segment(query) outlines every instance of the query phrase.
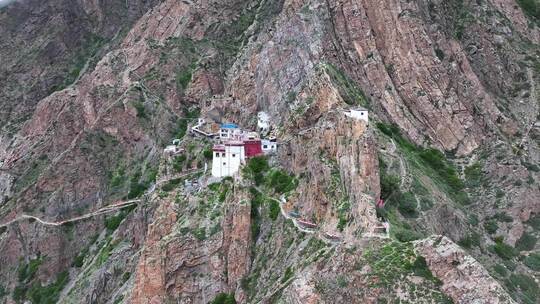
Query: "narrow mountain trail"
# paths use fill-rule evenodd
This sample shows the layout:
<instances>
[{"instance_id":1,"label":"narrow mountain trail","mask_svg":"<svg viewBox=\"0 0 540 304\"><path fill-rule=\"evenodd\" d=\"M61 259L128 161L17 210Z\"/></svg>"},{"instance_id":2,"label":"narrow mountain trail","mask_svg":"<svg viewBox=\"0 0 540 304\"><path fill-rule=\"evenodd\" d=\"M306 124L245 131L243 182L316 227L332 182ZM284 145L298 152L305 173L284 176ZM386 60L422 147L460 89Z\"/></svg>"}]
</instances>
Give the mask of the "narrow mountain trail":
<instances>
[{"instance_id":1,"label":"narrow mountain trail","mask_svg":"<svg viewBox=\"0 0 540 304\"><path fill-rule=\"evenodd\" d=\"M397 153L397 146L394 140L390 139L392 145L389 148L385 153L391 156L390 162L387 167L391 168L394 164L394 158L397 158L399 160L400 182L400 188L406 191L410 191L411 186L413 181L413 177L410 169L408 163L404 160L403 156Z\"/></svg>"},{"instance_id":2,"label":"narrow mountain trail","mask_svg":"<svg viewBox=\"0 0 540 304\"><path fill-rule=\"evenodd\" d=\"M526 128L519 145L522 148L529 137L530 130L534 127L535 123L536 117L539 113L537 91L535 84L534 78L534 74L531 68L527 68L527 75L530 85L531 83L530 96L530 105L535 108L533 111L529 111L532 117L525 117L525 120L528 126Z\"/></svg>"},{"instance_id":3,"label":"narrow mountain trail","mask_svg":"<svg viewBox=\"0 0 540 304\"><path fill-rule=\"evenodd\" d=\"M313 228L308 228L304 227L299 223L297 218L292 217L284 208L284 206L286 203L285 195L281 195L279 202L280 211L283 217L288 220L291 220L293 224L299 231L310 234L314 234L318 238L326 243L333 245L345 242L338 235L333 238L328 233L321 231L319 227ZM369 232L362 235L363 238L389 238L389 223L386 229L386 233L379 233Z\"/></svg>"},{"instance_id":4,"label":"narrow mountain trail","mask_svg":"<svg viewBox=\"0 0 540 304\"><path fill-rule=\"evenodd\" d=\"M285 197L283 194L280 198L280 202L279 204L281 213L284 218L288 220L292 220L292 221L294 225L299 231L304 232L310 234L316 233L316 231L312 229L309 229L301 227L298 223L297 219L291 216L285 211L283 206L285 205L286 201Z\"/></svg>"},{"instance_id":5,"label":"narrow mountain trail","mask_svg":"<svg viewBox=\"0 0 540 304\"><path fill-rule=\"evenodd\" d=\"M104 214L116 211L140 203L145 199L139 198L141 199L135 199L124 201L120 201L100 208L94 211L69 219L58 221L50 221L39 218L39 217L27 214L23 214L7 222L0 224L0 227L7 227L16 222L32 219L41 224L47 226L51 226L55 227L64 225L70 223L76 222L93 217ZM205 169L196 169L176 174L168 175L160 179L149 188L143 195L143 197L147 197L157 190L160 185L175 179L177 179L196 173L201 172Z\"/></svg>"}]
</instances>

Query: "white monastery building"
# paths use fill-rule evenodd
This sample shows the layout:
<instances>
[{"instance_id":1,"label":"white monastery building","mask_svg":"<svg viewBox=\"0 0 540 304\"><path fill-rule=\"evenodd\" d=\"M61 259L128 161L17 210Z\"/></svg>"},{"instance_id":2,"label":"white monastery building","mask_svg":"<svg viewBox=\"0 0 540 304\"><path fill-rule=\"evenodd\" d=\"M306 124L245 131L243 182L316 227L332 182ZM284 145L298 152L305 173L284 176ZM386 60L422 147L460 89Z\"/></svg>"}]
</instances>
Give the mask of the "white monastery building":
<instances>
[{"instance_id":1,"label":"white monastery building","mask_svg":"<svg viewBox=\"0 0 540 304\"><path fill-rule=\"evenodd\" d=\"M164 154L168 155L170 156L179 154L183 152L185 150L178 146L181 142L181 140L179 139L174 139L172 143L173 143L172 145L168 145L164 150Z\"/></svg>"},{"instance_id":2,"label":"white monastery building","mask_svg":"<svg viewBox=\"0 0 540 304\"><path fill-rule=\"evenodd\" d=\"M220 127L218 140L222 143L213 145L212 177L223 177L232 176L238 173L241 166L245 164L248 159L254 157L274 153L277 149L277 142L275 137L261 140L259 133L255 132L244 131L235 124L231 123L224 123Z\"/></svg>"},{"instance_id":3,"label":"white monastery building","mask_svg":"<svg viewBox=\"0 0 540 304\"><path fill-rule=\"evenodd\" d=\"M221 125L219 133L219 137L221 140L225 140L232 139L234 138L242 135L242 130L236 124L232 123L227 123Z\"/></svg>"},{"instance_id":4,"label":"white monastery building","mask_svg":"<svg viewBox=\"0 0 540 304\"><path fill-rule=\"evenodd\" d=\"M245 156L244 143L241 141L229 141L223 144L214 145L213 150L213 155L212 176L217 177L222 177L231 176L235 174L239 171L241 164L245 163Z\"/></svg>"},{"instance_id":5,"label":"white monastery building","mask_svg":"<svg viewBox=\"0 0 540 304\"><path fill-rule=\"evenodd\" d=\"M352 108L344 112L345 115L354 119L361 120L365 121L367 123L369 122L368 117L368 110L364 108L360 107L355 107L357 108Z\"/></svg>"},{"instance_id":6,"label":"white monastery building","mask_svg":"<svg viewBox=\"0 0 540 304\"><path fill-rule=\"evenodd\" d=\"M264 140L261 140L261 144L263 153L266 155L275 153L277 150L277 143L275 139L269 139L271 140L266 139L262 139Z\"/></svg>"}]
</instances>

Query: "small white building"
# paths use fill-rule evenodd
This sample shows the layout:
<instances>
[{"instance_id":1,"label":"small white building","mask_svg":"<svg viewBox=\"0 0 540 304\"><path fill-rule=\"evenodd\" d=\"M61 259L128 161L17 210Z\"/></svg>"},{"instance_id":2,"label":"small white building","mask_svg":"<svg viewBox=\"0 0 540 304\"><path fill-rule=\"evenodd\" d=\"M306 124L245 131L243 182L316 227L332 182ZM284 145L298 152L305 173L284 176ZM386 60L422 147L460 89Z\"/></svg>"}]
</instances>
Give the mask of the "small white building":
<instances>
[{"instance_id":1,"label":"small white building","mask_svg":"<svg viewBox=\"0 0 540 304\"><path fill-rule=\"evenodd\" d=\"M233 139L238 137L242 135L242 130L236 124L232 123L225 123L220 126L220 128L219 135L220 139L225 140Z\"/></svg>"},{"instance_id":2,"label":"small white building","mask_svg":"<svg viewBox=\"0 0 540 304\"><path fill-rule=\"evenodd\" d=\"M164 149L164 153L170 156L175 155L176 155L183 152L185 150L175 145L169 145Z\"/></svg>"},{"instance_id":3,"label":"small white building","mask_svg":"<svg viewBox=\"0 0 540 304\"><path fill-rule=\"evenodd\" d=\"M268 132L270 129L270 119L269 115L265 112L261 112L258 112L257 118L258 116L257 127L259 132Z\"/></svg>"},{"instance_id":4,"label":"small white building","mask_svg":"<svg viewBox=\"0 0 540 304\"><path fill-rule=\"evenodd\" d=\"M368 110L364 108L360 107L356 107L358 108L352 108L344 112L345 115L354 119L361 120L365 121L367 123L369 122L368 115Z\"/></svg>"},{"instance_id":5,"label":"small white building","mask_svg":"<svg viewBox=\"0 0 540 304\"><path fill-rule=\"evenodd\" d=\"M241 165L245 163L245 158L244 143L241 141L229 141L224 144L218 145L214 145L213 150L214 156L213 154L212 176L217 177L221 177L232 176L236 174L239 170Z\"/></svg>"},{"instance_id":6,"label":"small white building","mask_svg":"<svg viewBox=\"0 0 540 304\"><path fill-rule=\"evenodd\" d=\"M248 132L244 134L243 139L246 140L255 140L260 139L259 133L255 132Z\"/></svg>"},{"instance_id":7,"label":"small white building","mask_svg":"<svg viewBox=\"0 0 540 304\"><path fill-rule=\"evenodd\" d=\"M266 155L275 153L277 150L277 143L275 139L274 140L262 139L261 141L261 145L263 153Z\"/></svg>"}]
</instances>

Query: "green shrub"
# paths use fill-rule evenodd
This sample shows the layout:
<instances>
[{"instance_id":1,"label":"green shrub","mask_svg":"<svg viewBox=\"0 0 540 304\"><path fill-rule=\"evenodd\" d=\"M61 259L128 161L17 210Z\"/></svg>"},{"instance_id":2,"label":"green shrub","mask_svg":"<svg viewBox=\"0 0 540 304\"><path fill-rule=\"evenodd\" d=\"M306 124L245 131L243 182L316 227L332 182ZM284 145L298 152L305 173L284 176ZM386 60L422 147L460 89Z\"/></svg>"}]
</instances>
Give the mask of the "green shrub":
<instances>
[{"instance_id":1,"label":"green shrub","mask_svg":"<svg viewBox=\"0 0 540 304\"><path fill-rule=\"evenodd\" d=\"M509 260L504 260L502 261L504 265L508 270L513 271L516 269L517 265L513 261Z\"/></svg>"},{"instance_id":2,"label":"green shrub","mask_svg":"<svg viewBox=\"0 0 540 304\"><path fill-rule=\"evenodd\" d=\"M460 178L459 178L455 169L447 163L445 156L438 150L434 149L426 149L421 151L419 155L424 161L442 177L443 177L453 190L458 191L462 190L464 187L464 185Z\"/></svg>"},{"instance_id":3,"label":"green shrub","mask_svg":"<svg viewBox=\"0 0 540 304\"><path fill-rule=\"evenodd\" d=\"M480 186L483 181L483 174L481 165L477 162L472 165L465 168L464 172L466 180L466 185L469 187L476 187Z\"/></svg>"},{"instance_id":4,"label":"green shrub","mask_svg":"<svg viewBox=\"0 0 540 304\"><path fill-rule=\"evenodd\" d=\"M337 227L337 229L341 232L343 231L348 222L347 218L342 214L341 215L340 213L338 222Z\"/></svg>"},{"instance_id":5,"label":"green shrub","mask_svg":"<svg viewBox=\"0 0 540 304\"><path fill-rule=\"evenodd\" d=\"M142 195L147 190L149 185L146 183L139 182L140 176L141 178L141 174L142 173L138 172L133 176L131 177L130 182L130 189L127 196L128 199L133 199L138 197Z\"/></svg>"},{"instance_id":6,"label":"green shrub","mask_svg":"<svg viewBox=\"0 0 540 304\"><path fill-rule=\"evenodd\" d=\"M264 157L252 157L247 163L243 170L243 173L254 181L256 185L262 184L264 180L264 174L268 171L270 167L266 158Z\"/></svg>"},{"instance_id":7,"label":"green shrub","mask_svg":"<svg viewBox=\"0 0 540 304\"><path fill-rule=\"evenodd\" d=\"M445 57L445 56L444 52L440 49L436 48L438 49L435 49L435 53L438 59L442 61Z\"/></svg>"},{"instance_id":8,"label":"green shrub","mask_svg":"<svg viewBox=\"0 0 540 304\"><path fill-rule=\"evenodd\" d=\"M297 93L293 91L289 91L286 96L286 101L289 103L291 103L295 101L297 97Z\"/></svg>"},{"instance_id":9,"label":"green shrub","mask_svg":"<svg viewBox=\"0 0 540 304\"><path fill-rule=\"evenodd\" d=\"M418 157L419 160L427 167L431 168L449 187L449 194L457 201L463 203L468 203L469 201L467 194L461 190L465 187L463 182L459 177L456 170L453 166L440 151L430 148L426 149L417 146L409 141L401 135L399 128L395 125L388 125L381 123L377 123L377 128L384 134L393 138L399 145L402 149ZM383 188L385 183L384 179L381 177L382 181L381 183ZM388 195L384 188L381 193Z\"/></svg>"},{"instance_id":10,"label":"green shrub","mask_svg":"<svg viewBox=\"0 0 540 304\"><path fill-rule=\"evenodd\" d=\"M191 82L192 76L192 72L190 68L187 68L182 71L177 73L176 76L176 82L178 87L184 89L186 89L188 84Z\"/></svg>"},{"instance_id":11,"label":"green shrub","mask_svg":"<svg viewBox=\"0 0 540 304\"><path fill-rule=\"evenodd\" d=\"M400 227L396 227L392 229L391 228L391 232L393 229L393 233L397 240L401 242L408 242L416 240L422 238L422 235L412 230L405 228Z\"/></svg>"},{"instance_id":12,"label":"green shrub","mask_svg":"<svg viewBox=\"0 0 540 304\"><path fill-rule=\"evenodd\" d=\"M484 229L490 234L495 234L498 229L498 225L496 221L497 220L491 219L484 222Z\"/></svg>"},{"instance_id":13,"label":"green shrub","mask_svg":"<svg viewBox=\"0 0 540 304\"><path fill-rule=\"evenodd\" d=\"M32 300L32 304L53 304L58 302L59 297L60 293L67 283L69 279L69 274L66 270L57 276L56 281L47 286L43 286L38 282L34 283L27 292L27 297Z\"/></svg>"},{"instance_id":14,"label":"green shrub","mask_svg":"<svg viewBox=\"0 0 540 304\"><path fill-rule=\"evenodd\" d=\"M251 231L252 239L255 243L259 235L260 231L260 223L261 219L260 217L259 208L263 202L263 197L260 192L258 192L256 188L252 187L249 189L252 196L251 203ZM254 250L255 248L253 245L252 249Z\"/></svg>"},{"instance_id":15,"label":"green shrub","mask_svg":"<svg viewBox=\"0 0 540 304\"><path fill-rule=\"evenodd\" d=\"M344 288L348 286L349 283L345 276L341 275L337 277L336 283L340 288Z\"/></svg>"},{"instance_id":16,"label":"green shrub","mask_svg":"<svg viewBox=\"0 0 540 304\"><path fill-rule=\"evenodd\" d=\"M197 240L202 241L206 239L206 228L204 227L200 227L202 228L198 228L192 231L192 233Z\"/></svg>"},{"instance_id":17,"label":"green shrub","mask_svg":"<svg viewBox=\"0 0 540 304\"><path fill-rule=\"evenodd\" d=\"M513 222L513 218L507 214L503 212L499 212L492 217L498 220L498 221L510 223L511 222Z\"/></svg>"},{"instance_id":18,"label":"green shrub","mask_svg":"<svg viewBox=\"0 0 540 304\"><path fill-rule=\"evenodd\" d=\"M417 256L411 267L413 271L416 276L420 276L432 281L433 281L439 284L440 282L436 277L435 278L427 265L425 258L421 256Z\"/></svg>"},{"instance_id":19,"label":"green shrub","mask_svg":"<svg viewBox=\"0 0 540 304\"><path fill-rule=\"evenodd\" d=\"M137 112L137 117L140 118L147 118L147 117L144 104L140 102L136 101L138 102L134 102L133 105L135 108Z\"/></svg>"},{"instance_id":20,"label":"green shrub","mask_svg":"<svg viewBox=\"0 0 540 304\"><path fill-rule=\"evenodd\" d=\"M162 186L162 190L168 192L173 190L174 189L181 183L182 179L178 178L180 179L173 179L169 181L165 184Z\"/></svg>"},{"instance_id":21,"label":"green shrub","mask_svg":"<svg viewBox=\"0 0 540 304\"><path fill-rule=\"evenodd\" d=\"M527 222L526 220L526 224L530 225L535 231L536 231L540 230L540 214L536 214L532 216L531 216Z\"/></svg>"},{"instance_id":22,"label":"green shrub","mask_svg":"<svg viewBox=\"0 0 540 304\"><path fill-rule=\"evenodd\" d=\"M406 192L401 195L399 199L398 209L399 211L402 215L412 217L417 215L416 206L417 208L417 203L415 198L413 194L409 192Z\"/></svg>"},{"instance_id":23,"label":"green shrub","mask_svg":"<svg viewBox=\"0 0 540 304\"><path fill-rule=\"evenodd\" d=\"M211 304L236 304L234 294L223 293L219 293L210 303Z\"/></svg>"},{"instance_id":24,"label":"green shrub","mask_svg":"<svg viewBox=\"0 0 540 304\"><path fill-rule=\"evenodd\" d=\"M221 183L217 182L216 183L212 183L208 185L208 189L214 192L215 192L220 189Z\"/></svg>"},{"instance_id":25,"label":"green shrub","mask_svg":"<svg viewBox=\"0 0 540 304\"><path fill-rule=\"evenodd\" d=\"M479 220L477 216L474 214L470 214L468 219L468 223L473 226L477 226L479 224Z\"/></svg>"},{"instance_id":26,"label":"green shrub","mask_svg":"<svg viewBox=\"0 0 540 304\"><path fill-rule=\"evenodd\" d=\"M23 285L19 285L14 288L12 296L15 301L15 302L20 303L24 298L26 293L27 287Z\"/></svg>"},{"instance_id":27,"label":"green shrub","mask_svg":"<svg viewBox=\"0 0 540 304\"><path fill-rule=\"evenodd\" d=\"M416 151L417 147L402 136L398 126L393 124L392 125L388 125L383 123L377 123L376 125L379 130L384 134L388 136L393 138L400 146L407 150L412 151Z\"/></svg>"},{"instance_id":28,"label":"green shrub","mask_svg":"<svg viewBox=\"0 0 540 304\"><path fill-rule=\"evenodd\" d=\"M118 171L113 174L110 181L110 186L113 188L118 187L124 183L125 177L125 169L123 168L119 168Z\"/></svg>"},{"instance_id":29,"label":"green shrub","mask_svg":"<svg viewBox=\"0 0 540 304\"><path fill-rule=\"evenodd\" d=\"M221 192L220 193L218 198L219 202L224 202L227 196L229 189L229 187L228 186L224 184Z\"/></svg>"},{"instance_id":30,"label":"green shrub","mask_svg":"<svg viewBox=\"0 0 540 304\"><path fill-rule=\"evenodd\" d=\"M276 220L280 212L280 207L278 202L273 199L269 199L269 217L274 221Z\"/></svg>"},{"instance_id":31,"label":"green shrub","mask_svg":"<svg viewBox=\"0 0 540 304\"><path fill-rule=\"evenodd\" d=\"M129 189L128 195L128 199L133 199L138 197L144 194L144 193L148 187L146 184L140 183L135 183L137 184L132 184L130 188Z\"/></svg>"},{"instance_id":32,"label":"green shrub","mask_svg":"<svg viewBox=\"0 0 540 304\"><path fill-rule=\"evenodd\" d=\"M203 156L208 160L212 159L213 157L213 150L210 148L206 148L203 152Z\"/></svg>"},{"instance_id":33,"label":"green shrub","mask_svg":"<svg viewBox=\"0 0 540 304\"><path fill-rule=\"evenodd\" d=\"M120 295L115 299L114 304L119 304L123 301L124 297L124 295Z\"/></svg>"},{"instance_id":34,"label":"green shrub","mask_svg":"<svg viewBox=\"0 0 540 304\"><path fill-rule=\"evenodd\" d=\"M282 284L286 282L291 278L293 277L294 273L294 271L290 268L292 267L287 267L283 277L281 280L281 282Z\"/></svg>"},{"instance_id":35,"label":"green shrub","mask_svg":"<svg viewBox=\"0 0 540 304\"><path fill-rule=\"evenodd\" d=\"M522 292L523 296L521 297L525 303L537 303L535 299L538 299L540 296L540 290L537 284L533 278L527 275L523 274L511 274L509 278L509 282L513 290L518 289Z\"/></svg>"},{"instance_id":36,"label":"green shrub","mask_svg":"<svg viewBox=\"0 0 540 304\"><path fill-rule=\"evenodd\" d=\"M494 271L501 276L504 277L507 275L507 268L500 264L496 264L493 268Z\"/></svg>"},{"instance_id":37,"label":"green shrub","mask_svg":"<svg viewBox=\"0 0 540 304\"><path fill-rule=\"evenodd\" d=\"M110 217L107 217L105 220L105 227L106 227L108 231L115 231L119 226L121 222L122 222L126 215L122 212L121 211L118 215Z\"/></svg>"},{"instance_id":38,"label":"green shrub","mask_svg":"<svg viewBox=\"0 0 540 304\"><path fill-rule=\"evenodd\" d=\"M350 105L357 105L359 104L365 107L369 107L369 101L361 88L357 85L355 81L348 76L345 72L335 66L331 64L325 64L325 68L334 86L338 91L344 102Z\"/></svg>"},{"instance_id":39,"label":"green shrub","mask_svg":"<svg viewBox=\"0 0 540 304\"><path fill-rule=\"evenodd\" d=\"M81 251L77 257L75 257L73 264L73 266L79 268L83 266L84 262L84 260L88 252L88 249L83 249L85 250Z\"/></svg>"},{"instance_id":40,"label":"green shrub","mask_svg":"<svg viewBox=\"0 0 540 304\"><path fill-rule=\"evenodd\" d=\"M191 110L187 109L184 109L184 118L177 121L177 124L176 129L173 133L174 137L178 139L182 139L185 135L187 131L188 124L188 120L197 118L200 114L200 110L197 108L195 108Z\"/></svg>"},{"instance_id":41,"label":"green shrub","mask_svg":"<svg viewBox=\"0 0 540 304\"><path fill-rule=\"evenodd\" d=\"M400 178L397 176L393 175L381 174L381 180L380 178L381 188L381 198L385 200L386 200L394 193L400 189Z\"/></svg>"},{"instance_id":42,"label":"green shrub","mask_svg":"<svg viewBox=\"0 0 540 304\"><path fill-rule=\"evenodd\" d=\"M131 272L128 271L128 272L123 273L122 277L122 281L123 283L127 282L130 278L131 276Z\"/></svg>"},{"instance_id":43,"label":"green shrub","mask_svg":"<svg viewBox=\"0 0 540 304\"><path fill-rule=\"evenodd\" d=\"M38 258L30 260L27 264L22 263L19 265L18 272L18 276L19 282L23 283L32 280L41 265L43 261L41 257L38 257Z\"/></svg>"},{"instance_id":44,"label":"green shrub","mask_svg":"<svg viewBox=\"0 0 540 304\"><path fill-rule=\"evenodd\" d=\"M516 252L514 248L507 244L502 241L498 240L492 247L492 250L500 257L506 260L509 260L515 257L517 253Z\"/></svg>"},{"instance_id":45,"label":"green shrub","mask_svg":"<svg viewBox=\"0 0 540 304\"><path fill-rule=\"evenodd\" d=\"M480 245L480 235L476 233L472 233L460 239L458 242L459 245L465 248L471 248L474 246L479 247Z\"/></svg>"},{"instance_id":46,"label":"green shrub","mask_svg":"<svg viewBox=\"0 0 540 304\"><path fill-rule=\"evenodd\" d=\"M525 258L524 263L526 266L535 271L540 271L540 253L534 253Z\"/></svg>"},{"instance_id":47,"label":"green shrub","mask_svg":"<svg viewBox=\"0 0 540 304\"><path fill-rule=\"evenodd\" d=\"M275 192L280 194L288 192L294 189L296 186L294 178L288 174L280 170L273 170L268 177L268 182L269 186L273 188Z\"/></svg>"},{"instance_id":48,"label":"green shrub","mask_svg":"<svg viewBox=\"0 0 540 304\"><path fill-rule=\"evenodd\" d=\"M522 9L526 15L528 15L533 18L535 18L540 21L540 2L537 0L516 0L519 5Z\"/></svg>"},{"instance_id":49,"label":"green shrub","mask_svg":"<svg viewBox=\"0 0 540 304\"><path fill-rule=\"evenodd\" d=\"M174 170L177 172L181 172L183 168L184 164L187 158L186 155L182 154L182 155L175 156L172 161L172 165Z\"/></svg>"},{"instance_id":50,"label":"green shrub","mask_svg":"<svg viewBox=\"0 0 540 304\"><path fill-rule=\"evenodd\" d=\"M145 179L147 182L148 183L153 183L155 182L157 177L158 171L157 167L152 167L152 166L149 162L146 167L146 174Z\"/></svg>"},{"instance_id":51,"label":"green shrub","mask_svg":"<svg viewBox=\"0 0 540 304\"><path fill-rule=\"evenodd\" d=\"M536 237L526 232L522 235L522 236L516 243L516 249L520 251L528 251L533 250L535 246L537 241Z\"/></svg>"}]
</instances>

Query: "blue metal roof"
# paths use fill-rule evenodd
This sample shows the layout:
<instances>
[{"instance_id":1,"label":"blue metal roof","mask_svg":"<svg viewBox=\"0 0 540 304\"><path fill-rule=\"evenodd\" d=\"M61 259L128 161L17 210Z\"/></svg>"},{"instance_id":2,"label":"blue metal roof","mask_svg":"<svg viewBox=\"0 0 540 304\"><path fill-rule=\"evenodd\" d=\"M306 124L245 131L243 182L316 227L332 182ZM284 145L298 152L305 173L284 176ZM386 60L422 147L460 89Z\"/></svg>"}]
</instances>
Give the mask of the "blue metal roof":
<instances>
[{"instance_id":1,"label":"blue metal roof","mask_svg":"<svg viewBox=\"0 0 540 304\"><path fill-rule=\"evenodd\" d=\"M239 128L238 125L237 125L233 123L225 123L221 125L221 128L224 129L235 129Z\"/></svg>"}]
</instances>

